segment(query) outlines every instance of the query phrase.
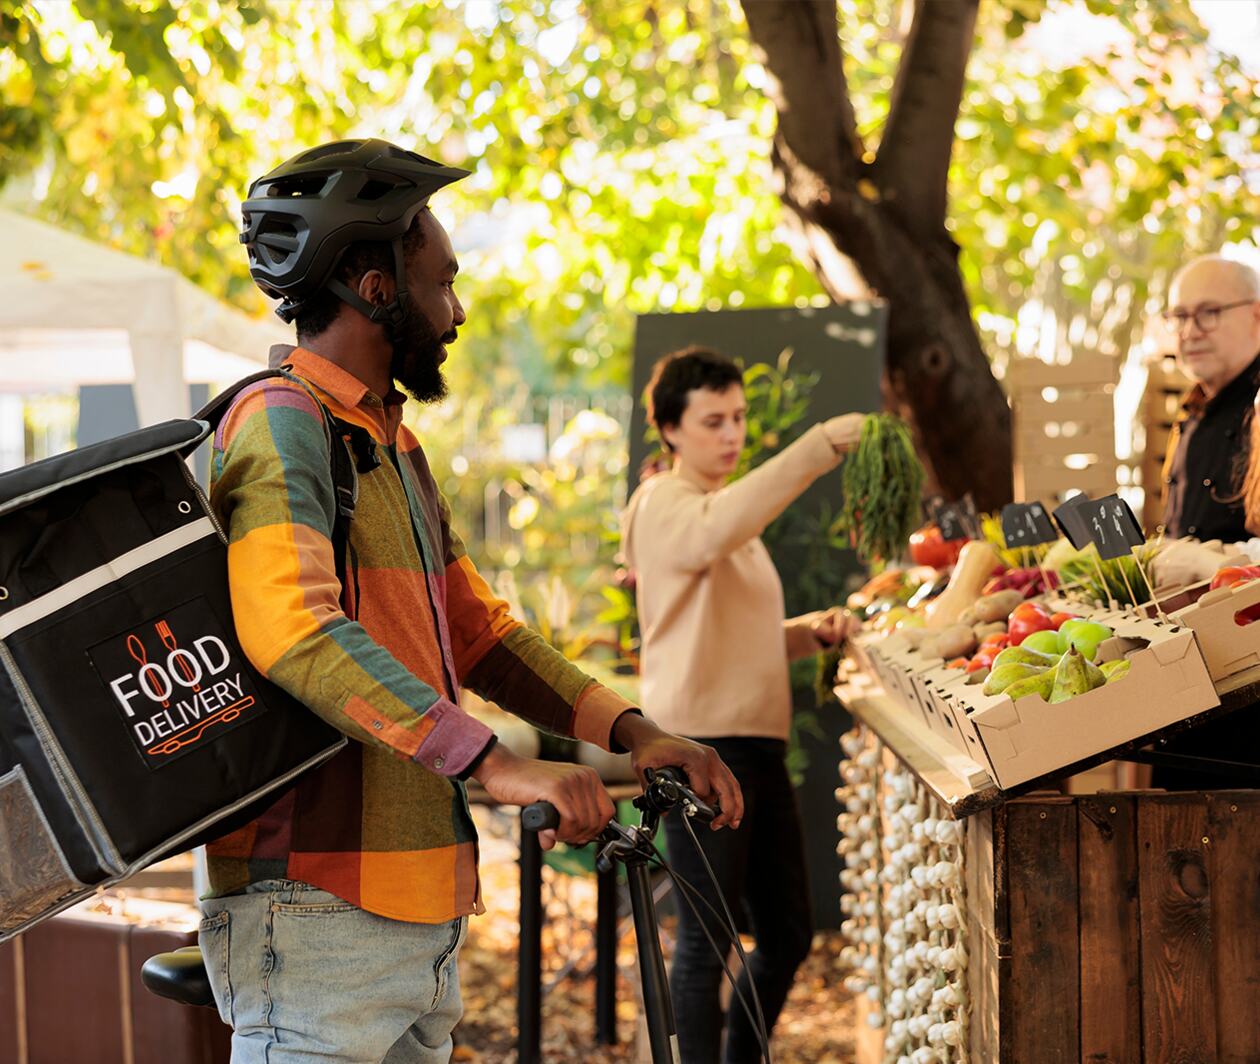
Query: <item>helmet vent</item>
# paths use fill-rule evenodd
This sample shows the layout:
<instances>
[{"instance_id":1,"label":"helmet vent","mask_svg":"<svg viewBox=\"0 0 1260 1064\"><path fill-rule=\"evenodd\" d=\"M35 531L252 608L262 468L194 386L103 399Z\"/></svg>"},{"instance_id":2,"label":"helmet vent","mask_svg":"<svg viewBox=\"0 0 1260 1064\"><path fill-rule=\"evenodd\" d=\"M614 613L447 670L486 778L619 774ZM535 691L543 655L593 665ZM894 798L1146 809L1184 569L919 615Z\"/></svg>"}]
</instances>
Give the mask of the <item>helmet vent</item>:
<instances>
[{"instance_id":1,"label":"helmet vent","mask_svg":"<svg viewBox=\"0 0 1260 1064\"><path fill-rule=\"evenodd\" d=\"M272 198L300 198L319 195L326 187L332 175L327 173L317 173L288 177L270 184L263 194Z\"/></svg>"},{"instance_id":2,"label":"helmet vent","mask_svg":"<svg viewBox=\"0 0 1260 1064\"><path fill-rule=\"evenodd\" d=\"M355 198L360 201L372 201L380 199L398 187L398 183L385 181L377 179L373 179L366 182Z\"/></svg>"}]
</instances>

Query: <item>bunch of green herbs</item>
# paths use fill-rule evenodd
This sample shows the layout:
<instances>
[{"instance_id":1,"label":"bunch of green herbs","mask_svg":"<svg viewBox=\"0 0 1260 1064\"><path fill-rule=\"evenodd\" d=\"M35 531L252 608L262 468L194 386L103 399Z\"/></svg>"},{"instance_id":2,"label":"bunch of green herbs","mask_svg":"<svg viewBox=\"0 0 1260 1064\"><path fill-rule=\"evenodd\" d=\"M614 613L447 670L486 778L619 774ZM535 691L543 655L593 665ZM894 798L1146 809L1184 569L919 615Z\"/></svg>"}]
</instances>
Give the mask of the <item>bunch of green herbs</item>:
<instances>
[{"instance_id":1,"label":"bunch of green herbs","mask_svg":"<svg viewBox=\"0 0 1260 1064\"><path fill-rule=\"evenodd\" d=\"M906 423L894 415L879 413L866 416L858 446L846 458L843 469L844 506L836 524L837 530L848 535L855 550L864 560L890 562L902 554L912 532L921 524L921 499L924 471L915 451L911 434Z\"/></svg>"}]
</instances>

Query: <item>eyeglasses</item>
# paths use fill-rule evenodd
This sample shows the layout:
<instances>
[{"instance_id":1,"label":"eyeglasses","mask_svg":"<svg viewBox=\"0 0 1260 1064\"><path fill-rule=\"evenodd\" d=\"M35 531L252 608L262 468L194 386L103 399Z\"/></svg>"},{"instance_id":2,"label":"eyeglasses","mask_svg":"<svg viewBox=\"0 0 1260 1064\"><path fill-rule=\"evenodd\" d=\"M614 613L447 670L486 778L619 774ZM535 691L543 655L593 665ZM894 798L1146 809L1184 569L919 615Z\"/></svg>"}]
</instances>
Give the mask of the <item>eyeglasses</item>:
<instances>
[{"instance_id":1,"label":"eyeglasses","mask_svg":"<svg viewBox=\"0 0 1260 1064\"><path fill-rule=\"evenodd\" d=\"M1190 321L1194 322L1197 329L1205 333L1212 332L1219 326L1221 314L1225 311L1257 303L1256 299L1248 299L1220 306L1205 306L1192 311L1166 311L1161 314L1163 321L1170 330L1179 335Z\"/></svg>"}]
</instances>

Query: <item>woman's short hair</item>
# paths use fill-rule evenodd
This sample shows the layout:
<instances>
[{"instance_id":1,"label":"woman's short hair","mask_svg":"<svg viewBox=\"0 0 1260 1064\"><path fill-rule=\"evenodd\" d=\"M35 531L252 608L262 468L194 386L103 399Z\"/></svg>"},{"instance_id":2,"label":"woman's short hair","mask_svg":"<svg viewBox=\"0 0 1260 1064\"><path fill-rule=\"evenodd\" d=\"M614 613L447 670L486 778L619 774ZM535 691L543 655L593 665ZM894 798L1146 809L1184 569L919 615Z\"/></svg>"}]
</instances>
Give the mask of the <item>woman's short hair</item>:
<instances>
[{"instance_id":1,"label":"woman's short hair","mask_svg":"<svg viewBox=\"0 0 1260 1064\"><path fill-rule=\"evenodd\" d=\"M670 449L662 430L678 425L687 407L690 391L704 389L719 393L724 392L734 384L742 384L742 373L737 363L714 349L694 345L665 355L655 363L646 392L647 419L657 430L665 447Z\"/></svg>"}]
</instances>

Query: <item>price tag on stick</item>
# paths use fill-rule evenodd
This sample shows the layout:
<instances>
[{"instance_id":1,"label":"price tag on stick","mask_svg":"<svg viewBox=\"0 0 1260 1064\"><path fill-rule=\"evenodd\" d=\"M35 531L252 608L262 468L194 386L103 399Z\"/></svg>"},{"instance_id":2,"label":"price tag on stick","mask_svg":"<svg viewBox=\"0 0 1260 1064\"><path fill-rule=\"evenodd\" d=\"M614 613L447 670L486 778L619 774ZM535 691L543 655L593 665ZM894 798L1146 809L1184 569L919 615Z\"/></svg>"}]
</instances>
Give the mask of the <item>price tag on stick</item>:
<instances>
[{"instance_id":1,"label":"price tag on stick","mask_svg":"<svg viewBox=\"0 0 1260 1064\"><path fill-rule=\"evenodd\" d=\"M1088 521L1080 511L1092 502L1087 495L1079 494L1069 499L1059 506L1053 513L1054 520L1075 549L1082 550L1092 541L1090 534Z\"/></svg>"},{"instance_id":2,"label":"price tag on stick","mask_svg":"<svg viewBox=\"0 0 1260 1064\"><path fill-rule=\"evenodd\" d=\"M972 496L968 493L963 499L952 503L941 503L936 508L934 519L945 541L968 539L979 539L981 535L979 519Z\"/></svg>"},{"instance_id":3,"label":"price tag on stick","mask_svg":"<svg viewBox=\"0 0 1260 1064\"><path fill-rule=\"evenodd\" d=\"M1127 556L1133 548L1143 545L1147 539L1129 504L1113 493L1093 501L1081 510L1089 523L1089 538L1096 546L1102 559L1112 559Z\"/></svg>"},{"instance_id":4,"label":"price tag on stick","mask_svg":"<svg viewBox=\"0 0 1260 1064\"><path fill-rule=\"evenodd\" d=\"M1059 536L1048 514L1040 502L1031 503L1013 503L1005 505L1001 514L1001 522L1005 542L1008 549L1035 547L1055 541Z\"/></svg>"}]
</instances>

